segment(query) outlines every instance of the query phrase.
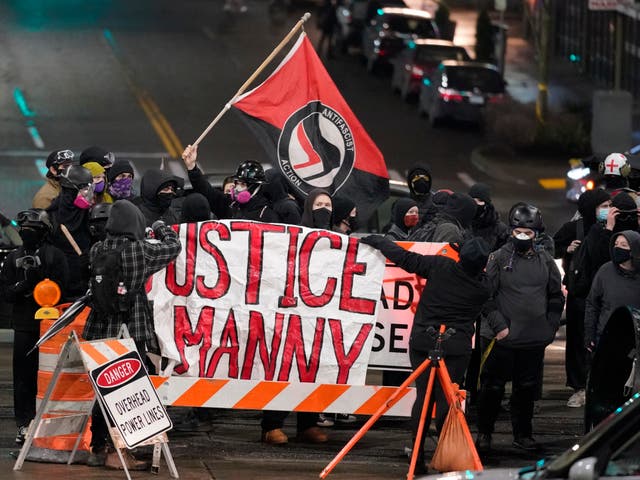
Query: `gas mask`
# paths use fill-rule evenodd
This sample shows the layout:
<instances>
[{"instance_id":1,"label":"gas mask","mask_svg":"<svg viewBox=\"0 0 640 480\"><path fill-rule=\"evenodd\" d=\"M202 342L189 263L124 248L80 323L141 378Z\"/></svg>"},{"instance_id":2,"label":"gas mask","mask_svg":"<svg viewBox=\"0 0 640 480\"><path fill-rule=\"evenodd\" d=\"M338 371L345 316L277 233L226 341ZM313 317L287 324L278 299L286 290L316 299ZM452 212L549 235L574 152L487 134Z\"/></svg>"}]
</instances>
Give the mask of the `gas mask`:
<instances>
[{"instance_id":1,"label":"gas mask","mask_svg":"<svg viewBox=\"0 0 640 480\"><path fill-rule=\"evenodd\" d=\"M93 184L89 186L79 190L75 199L73 203L77 208L85 210L88 209L92 206L93 202L94 189Z\"/></svg>"},{"instance_id":2,"label":"gas mask","mask_svg":"<svg viewBox=\"0 0 640 480\"><path fill-rule=\"evenodd\" d=\"M515 250L520 253L527 252L533 248L533 239L528 236L527 234L523 233L519 233L511 238L513 242Z\"/></svg>"},{"instance_id":3,"label":"gas mask","mask_svg":"<svg viewBox=\"0 0 640 480\"><path fill-rule=\"evenodd\" d=\"M252 196L251 193L246 186L242 185L234 185L231 190L231 198L235 201L240 204L245 204L249 202Z\"/></svg>"}]
</instances>

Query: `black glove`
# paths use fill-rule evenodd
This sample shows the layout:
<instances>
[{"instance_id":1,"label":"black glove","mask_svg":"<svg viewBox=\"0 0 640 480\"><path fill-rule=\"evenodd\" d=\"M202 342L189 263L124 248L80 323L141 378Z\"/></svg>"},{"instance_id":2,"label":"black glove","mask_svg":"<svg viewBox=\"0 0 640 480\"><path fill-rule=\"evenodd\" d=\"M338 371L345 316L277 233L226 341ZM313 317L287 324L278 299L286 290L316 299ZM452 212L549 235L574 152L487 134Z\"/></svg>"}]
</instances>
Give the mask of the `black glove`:
<instances>
[{"instance_id":1,"label":"black glove","mask_svg":"<svg viewBox=\"0 0 640 480\"><path fill-rule=\"evenodd\" d=\"M380 245L385 241L383 236L379 235L369 235L360 239L360 242L371 246L375 248L379 248Z\"/></svg>"},{"instance_id":2,"label":"black glove","mask_svg":"<svg viewBox=\"0 0 640 480\"><path fill-rule=\"evenodd\" d=\"M11 287L12 292L17 295L23 295L27 293L33 289L33 287L29 285L27 281L23 280L15 283Z\"/></svg>"},{"instance_id":3,"label":"black glove","mask_svg":"<svg viewBox=\"0 0 640 480\"><path fill-rule=\"evenodd\" d=\"M162 240L164 236L163 228L167 226L163 220L156 220L152 225L151 227L154 233L154 235L155 239Z\"/></svg>"}]
</instances>

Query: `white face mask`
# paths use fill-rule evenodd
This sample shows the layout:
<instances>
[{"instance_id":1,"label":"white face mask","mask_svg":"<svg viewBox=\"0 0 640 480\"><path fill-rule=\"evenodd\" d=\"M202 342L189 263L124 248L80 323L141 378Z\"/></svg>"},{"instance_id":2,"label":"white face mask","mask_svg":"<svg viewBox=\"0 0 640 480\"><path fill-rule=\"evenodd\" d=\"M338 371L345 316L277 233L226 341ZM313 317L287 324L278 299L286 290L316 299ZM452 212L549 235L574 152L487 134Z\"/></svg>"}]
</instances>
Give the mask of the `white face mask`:
<instances>
[{"instance_id":1,"label":"white face mask","mask_svg":"<svg viewBox=\"0 0 640 480\"><path fill-rule=\"evenodd\" d=\"M515 238L519 240L528 240L531 238L525 233L517 233L519 234L515 235Z\"/></svg>"}]
</instances>

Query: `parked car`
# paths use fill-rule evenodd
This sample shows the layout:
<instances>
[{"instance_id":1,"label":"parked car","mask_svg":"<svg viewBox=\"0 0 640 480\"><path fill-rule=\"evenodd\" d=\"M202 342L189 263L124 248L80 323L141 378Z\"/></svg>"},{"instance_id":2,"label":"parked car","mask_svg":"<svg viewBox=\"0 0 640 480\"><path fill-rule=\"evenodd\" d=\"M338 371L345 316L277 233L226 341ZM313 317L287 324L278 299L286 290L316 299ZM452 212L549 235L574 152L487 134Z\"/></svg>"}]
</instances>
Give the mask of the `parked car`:
<instances>
[{"instance_id":1,"label":"parked car","mask_svg":"<svg viewBox=\"0 0 640 480\"><path fill-rule=\"evenodd\" d=\"M377 10L376 14L365 28L362 37L362 52L365 59L368 71L374 72L383 65L390 65L389 61L404 48L406 41L422 38L440 38L438 28L430 14L424 11L394 7L385 7Z\"/></svg>"},{"instance_id":2,"label":"parked car","mask_svg":"<svg viewBox=\"0 0 640 480\"><path fill-rule=\"evenodd\" d=\"M424 77L430 77L436 68L442 61L450 59L464 61L471 61L467 52L463 47L455 45L452 41L429 39L410 40L392 62L394 67L391 84L393 91L399 91L403 100L416 99L419 95L422 82Z\"/></svg>"},{"instance_id":3,"label":"parked car","mask_svg":"<svg viewBox=\"0 0 640 480\"><path fill-rule=\"evenodd\" d=\"M428 115L431 125L438 126L446 118L483 124L486 105L490 103L496 103L505 101L505 89L506 83L496 67L490 64L475 62L468 62L453 60L446 60L441 63L431 76L424 78L421 87L419 103L419 113Z\"/></svg>"},{"instance_id":4,"label":"parked car","mask_svg":"<svg viewBox=\"0 0 640 480\"><path fill-rule=\"evenodd\" d=\"M509 469L505 468L487 469L481 472L465 471L447 473L445 477L441 474L416 477L425 480L429 479L466 480L477 478L485 478L493 480L529 480L540 479L597 480L598 478L637 479L640 474L640 393L635 393L624 405L618 408L589 433L558 457L550 461L540 460L533 465L518 469Z\"/></svg>"}]
</instances>

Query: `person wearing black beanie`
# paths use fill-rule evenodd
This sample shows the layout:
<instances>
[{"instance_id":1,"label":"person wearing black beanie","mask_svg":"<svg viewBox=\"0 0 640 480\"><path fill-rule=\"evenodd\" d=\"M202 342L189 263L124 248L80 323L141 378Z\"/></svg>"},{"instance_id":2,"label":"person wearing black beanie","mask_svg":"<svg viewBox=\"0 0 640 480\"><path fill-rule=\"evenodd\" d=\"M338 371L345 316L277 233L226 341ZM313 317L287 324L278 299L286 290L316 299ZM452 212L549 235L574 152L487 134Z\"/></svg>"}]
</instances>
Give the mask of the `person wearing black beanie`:
<instances>
[{"instance_id":1,"label":"person wearing black beanie","mask_svg":"<svg viewBox=\"0 0 640 480\"><path fill-rule=\"evenodd\" d=\"M429 356L435 345L434 338L426 332L431 327L437 330L441 324L456 330L443 344L445 363L452 382L462 384L471 354L474 323L490 296L489 283L483 271L489 255L489 248L481 238L471 238L462 245L459 262L445 256L433 255L423 255L405 250L388 239L378 235L369 235L359 241L376 248L392 262L409 273L416 274L428 281L420 296L414 318L409 341L409 352L412 369L417 369ZM426 372L416 379L416 398L412 411L412 433L415 441L427 387L428 376ZM436 381L433 389L436 408L436 429L440 434L448 409L448 404L440 386ZM421 474L427 470L424 464L424 435L429 431L429 425L425 424L418 453L416 472ZM427 415L428 422L431 416Z\"/></svg>"},{"instance_id":2,"label":"person wearing black beanie","mask_svg":"<svg viewBox=\"0 0 640 480\"><path fill-rule=\"evenodd\" d=\"M399 198L394 203L391 210L392 214L391 225L385 236L391 240L396 241L403 241L408 239L410 230L418 224L419 220L419 211L416 201L410 198Z\"/></svg>"},{"instance_id":3,"label":"person wearing black beanie","mask_svg":"<svg viewBox=\"0 0 640 480\"><path fill-rule=\"evenodd\" d=\"M126 160L116 160L112 167L107 171L108 191L114 200L126 199L131 200L134 195L133 191L134 169L130 162Z\"/></svg>"},{"instance_id":4,"label":"person wearing black beanie","mask_svg":"<svg viewBox=\"0 0 640 480\"><path fill-rule=\"evenodd\" d=\"M182 203L180 223L191 223L215 219L210 209L209 203L206 197L199 193L195 192L187 195Z\"/></svg>"},{"instance_id":5,"label":"person wearing black beanie","mask_svg":"<svg viewBox=\"0 0 640 480\"><path fill-rule=\"evenodd\" d=\"M572 285L567 285L566 314L566 337L565 360L566 384L575 391L568 400L567 406L574 408L582 407L586 401L585 392L588 364L587 352L584 348L584 334L585 300L587 291L581 293L573 291ZM566 222L556 233L553 238L555 246L555 258L562 258L562 265L565 272L570 272L573 257L593 226L597 224L599 216L605 220L611 204L611 198L609 193L602 189L586 190L578 199L578 211L580 215L579 219Z\"/></svg>"},{"instance_id":6,"label":"person wearing black beanie","mask_svg":"<svg viewBox=\"0 0 640 480\"><path fill-rule=\"evenodd\" d=\"M474 236L482 237L487 243L492 251L496 250L505 244L510 234L509 230L505 223L501 221L499 215L491 201L490 187L486 184L482 183L476 183L469 189L469 195L473 198L477 205L476 213L472 222L472 231Z\"/></svg>"},{"instance_id":7,"label":"person wearing black beanie","mask_svg":"<svg viewBox=\"0 0 640 480\"><path fill-rule=\"evenodd\" d=\"M471 223L477 211L477 206L475 201L467 194L455 192L449 195L445 204L431 222L423 224L410 235L409 240L414 241L441 242L462 244L464 240L471 236Z\"/></svg>"}]
</instances>

